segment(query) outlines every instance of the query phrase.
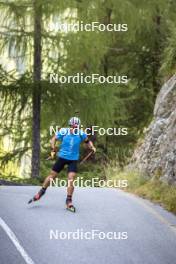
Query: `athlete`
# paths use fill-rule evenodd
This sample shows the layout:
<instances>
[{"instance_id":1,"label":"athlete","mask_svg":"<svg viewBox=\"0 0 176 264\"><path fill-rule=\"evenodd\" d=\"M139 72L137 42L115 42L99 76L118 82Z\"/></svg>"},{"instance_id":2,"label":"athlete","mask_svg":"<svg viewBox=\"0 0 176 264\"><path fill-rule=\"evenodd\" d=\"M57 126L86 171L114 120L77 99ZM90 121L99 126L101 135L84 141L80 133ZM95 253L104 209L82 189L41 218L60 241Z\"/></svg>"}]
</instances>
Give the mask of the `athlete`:
<instances>
[{"instance_id":1,"label":"athlete","mask_svg":"<svg viewBox=\"0 0 176 264\"><path fill-rule=\"evenodd\" d=\"M93 144L88 138L86 133L82 132L84 131L80 129L80 119L77 117L72 117L69 121L69 128L61 128L55 135L51 140L51 146L52 150L51 154L52 158L56 153L56 147L55 145L57 140L61 141L60 149L57 153L57 160L52 169L49 175L45 180L42 187L38 193L28 202L37 201L45 194L46 190L50 184L50 180L55 179L60 171L67 165L68 167L68 185L67 189L66 208L74 212L75 212L75 208L72 203L72 199L74 188L73 182L77 172L77 164L79 157L80 144L83 142L87 143L88 147L95 153L96 149Z\"/></svg>"}]
</instances>

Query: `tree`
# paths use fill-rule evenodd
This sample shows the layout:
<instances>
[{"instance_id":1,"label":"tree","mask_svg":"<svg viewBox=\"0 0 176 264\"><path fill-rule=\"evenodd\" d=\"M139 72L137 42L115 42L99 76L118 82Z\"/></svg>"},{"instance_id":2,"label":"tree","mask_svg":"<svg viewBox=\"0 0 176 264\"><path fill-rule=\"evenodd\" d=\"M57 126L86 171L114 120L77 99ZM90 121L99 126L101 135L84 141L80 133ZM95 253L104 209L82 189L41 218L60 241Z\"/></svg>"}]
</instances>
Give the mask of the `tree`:
<instances>
[{"instance_id":1,"label":"tree","mask_svg":"<svg viewBox=\"0 0 176 264\"><path fill-rule=\"evenodd\" d=\"M1 54L8 51L9 60L14 56L18 71L14 72L7 71L6 76L2 73L2 80L1 91L4 109L2 113L3 127L3 135L10 134L10 124L13 124L13 138L16 142L13 157L20 157L18 153L24 153L19 146L21 140L25 141L25 151L32 150L32 175L36 178L39 174L40 160L44 154L40 158L40 147L42 153L47 149L49 136L48 129L49 124L61 125L78 108L81 118L85 124L95 124L106 127L111 126L124 126L129 128L130 133L126 138L116 137L100 138L101 143L106 146L110 155L117 153L122 157L122 163L126 159L120 154L125 148L131 150L151 118L154 100L159 89L160 78L159 71L163 57L166 64L174 70L175 52L175 36L174 32L175 28L174 4L163 0L148 1L130 0L88 1L48 0L44 1L40 0L33 1L17 0L15 1L0 1L1 22L0 39ZM127 75L131 81L125 86L117 85L55 84L49 84L49 73L55 73L62 75L73 75L78 72L83 72L85 75L95 73L102 75ZM98 21L105 24L110 22L115 24L128 23L128 32L87 32L83 31L64 33L57 29L58 23L64 22L68 23L81 22L85 24L94 21ZM24 71L18 65L23 65ZM162 47L166 47L164 54ZM173 29L169 29L172 23ZM25 124L26 129L22 128Z\"/></svg>"},{"instance_id":2,"label":"tree","mask_svg":"<svg viewBox=\"0 0 176 264\"><path fill-rule=\"evenodd\" d=\"M32 177L36 178L37 177L39 176L40 168L40 129L41 107L41 81L42 59L42 47L41 42L42 28L41 30L42 24L42 7L41 3L37 0L35 0L34 3L34 65L33 82L34 82L32 98L33 113L32 124Z\"/></svg>"}]
</instances>

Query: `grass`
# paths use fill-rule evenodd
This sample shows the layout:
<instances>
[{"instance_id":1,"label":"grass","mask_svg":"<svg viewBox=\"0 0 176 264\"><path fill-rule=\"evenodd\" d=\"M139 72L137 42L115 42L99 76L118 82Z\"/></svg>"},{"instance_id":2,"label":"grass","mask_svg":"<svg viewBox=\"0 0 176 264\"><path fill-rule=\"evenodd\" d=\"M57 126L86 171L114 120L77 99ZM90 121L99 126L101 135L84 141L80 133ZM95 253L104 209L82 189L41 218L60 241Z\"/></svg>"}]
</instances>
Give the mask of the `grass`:
<instances>
[{"instance_id":1,"label":"grass","mask_svg":"<svg viewBox=\"0 0 176 264\"><path fill-rule=\"evenodd\" d=\"M14 185L12 184L17 185L41 185L42 179L42 178L35 179L29 178L20 178L13 175L3 176L5 175L0 175L0 180L6 181L10 184L8 185Z\"/></svg>"},{"instance_id":2,"label":"grass","mask_svg":"<svg viewBox=\"0 0 176 264\"><path fill-rule=\"evenodd\" d=\"M111 167L110 165L106 168L105 172L108 179L125 180L127 180L128 184L127 188L125 190L127 191L135 194L146 199L148 199L163 206L166 209L176 214L176 186L172 185L169 185L163 182L162 182L158 179L152 179L141 175L137 172L136 171L124 170L125 171L119 170L118 166L115 166L111 164Z\"/></svg>"},{"instance_id":3,"label":"grass","mask_svg":"<svg viewBox=\"0 0 176 264\"><path fill-rule=\"evenodd\" d=\"M145 184L137 189L135 193L140 196L145 197L143 198L149 199L160 204L168 210L176 214L176 187L174 186L168 185L157 180L152 181L152 179Z\"/></svg>"}]
</instances>

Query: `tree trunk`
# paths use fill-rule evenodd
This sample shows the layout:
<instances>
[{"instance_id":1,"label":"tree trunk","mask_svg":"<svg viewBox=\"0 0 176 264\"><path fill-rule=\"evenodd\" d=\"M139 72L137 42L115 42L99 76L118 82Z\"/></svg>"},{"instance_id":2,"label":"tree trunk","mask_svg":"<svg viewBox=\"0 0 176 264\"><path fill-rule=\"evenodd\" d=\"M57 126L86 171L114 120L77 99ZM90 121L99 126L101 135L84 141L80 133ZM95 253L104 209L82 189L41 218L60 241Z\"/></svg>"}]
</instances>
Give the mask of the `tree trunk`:
<instances>
[{"instance_id":1,"label":"tree trunk","mask_svg":"<svg viewBox=\"0 0 176 264\"><path fill-rule=\"evenodd\" d=\"M161 54L161 41L162 37L161 32L161 17L158 9L157 11L157 15L153 18L156 31L156 36L154 49L153 62L153 74L152 72L153 78L153 82L154 100L155 100L157 96L161 86L160 77L159 79L158 73L161 66L160 60Z\"/></svg>"},{"instance_id":2,"label":"tree trunk","mask_svg":"<svg viewBox=\"0 0 176 264\"><path fill-rule=\"evenodd\" d=\"M33 178L35 178L39 177L40 167L40 123L41 101L41 71L42 67L41 54L42 49L41 44L41 30L42 17L41 4L40 4L36 2L40 2L38 0L34 0L34 59L33 78L34 86L33 84L32 105L33 116L32 125L32 171L31 173Z\"/></svg>"},{"instance_id":3,"label":"tree trunk","mask_svg":"<svg viewBox=\"0 0 176 264\"><path fill-rule=\"evenodd\" d=\"M109 65L109 59L108 61L109 54L105 54L104 57L103 68L104 72L104 76L107 77L108 77ZM106 8L106 16L104 20L104 24L106 25L111 23L111 19L112 9ZM109 139L108 135L106 135L105 140L105 149L104 153L107 155L108 155L108 151Z\"/></svg>"}]
</instances>

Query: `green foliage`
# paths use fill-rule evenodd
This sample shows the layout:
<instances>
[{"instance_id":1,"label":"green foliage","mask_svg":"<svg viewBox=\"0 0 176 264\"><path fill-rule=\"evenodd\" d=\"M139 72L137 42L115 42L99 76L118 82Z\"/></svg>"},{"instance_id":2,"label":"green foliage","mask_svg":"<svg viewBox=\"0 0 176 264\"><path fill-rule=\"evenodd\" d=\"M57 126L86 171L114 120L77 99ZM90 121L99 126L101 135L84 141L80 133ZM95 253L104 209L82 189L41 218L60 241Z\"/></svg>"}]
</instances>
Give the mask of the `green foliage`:
<instances>
[{"instance_id":1,"label":"green foliage","mask_svg":"<svg viewBox=\"0 0 176 264\"><path fill-rule=\"evenodd\" d=\"M175 23L170 23L170 25L168 37L166 42L164 51L163 56L163 62L160 71L162 75L169 77L174 74L175 74L176 68L176 46L175 48L176 38Z\"/></svg>"},{"instance_id":2,"label":"green foliage","mask_svg":"<svg viewBox=\"0 0 176 264\"><path fill-rule=\"evenodd\" d=\"M133 170L127 169L122 170L119 168L119 164L116 163L118 162L111 162L110 165L109 165L105 167L105 171L106 179L120 181L126 180L128 184L127 188L123 188L123 190L133 193L157 203L161 204L163 206L168 210L176 214L176 202L175 204L176 196L176 187L168 184L164 183L157 179L153 179L149 178L144 175L139 174L139 172Z\"/></svg>"},{"instance_id":3,"label":"green foliage","mask_svg":"<svg viewBox=\"0 0 176 264\"><path fill-rule=\"evenodd\" d=\"M176 188L175 186L171 186L156 180L154 181L151 180L137 189L136 188L135 193L145 198L150 199L155 202L159 203L162 205L168 210L174 213L176 213L176 205L175 201L176 197Z\"/></svg>"},{"instance_id":4,"label":"green foliage","mask_svg":"<svg viewBox=\"0 0 176 264\"><path fill-rule=\"evenodd\" d=\"M156 0L152 1L136 0L115 0L105 1L101 0L81 1L56 0L50 1L37 0L37 4L42 5L42 58L43 66L42 70L41 121L41 132L42 158L46 155L49 139L49 125L64 125L66 120L78 110L84 126L91 124L107 127L127 127L129 132L127 136L98 137L97 145L104 155L108 155L108 160L116 158L121 167L127 163L137 141L152 118L153 105L157 94L160 88L163 77L173 74L175 70L175 43L176 39L175 28L175 16L176 4L172 1ZM0 1L0 51L3 58L9 59L16 63L13 71L6 71L3 62L0 71L1 80L0 95L2 99L0 114L2 123L1 132L1 138L8 134L14 143L11 151L0 158L4 162L10 159L19 160L24 153L31 150L32 95L33 83L32 77L33 71L33 36L34 18L33 1L17 0L13 1ZM130 81L127 85L89 85L81 84L77 85L71 84L64 85L56 84L48 84L49 74L53 72L66 75L73 75L78 72L86 74L97 73L105 76L110 75L127 75ZM66 34L50 27L51 22L57 24L63 22L71 23L82 21L88 23L95 21L102 23L128 23L128 32L70 32Z\"/></svg>"},{"instance_id":5,"label":"green foliage","mask_svg":"<svg viewBox=\"0 0 176 264\"><path fill-rule=\"evenodd\" d=\"M126 169L122 170L117 162L118 161L112 161L107 165L104 168L107 181L108 180L120 180L118 181L126 180L127 182L127 188L124 190L135 191L140 187L140 186L145 184L147 182L147 178L141 175L136 171L134 170L130 170Z\"/></svg>"}]
</instances>

